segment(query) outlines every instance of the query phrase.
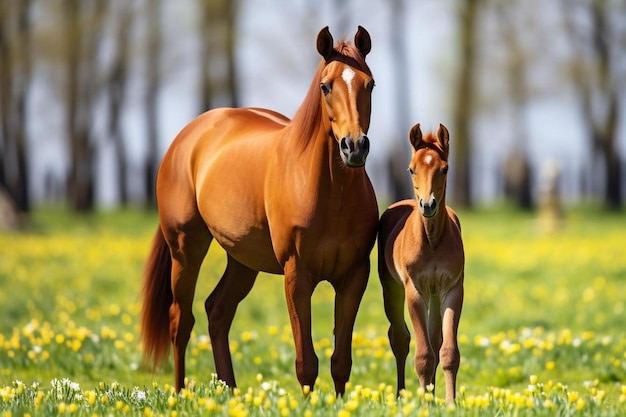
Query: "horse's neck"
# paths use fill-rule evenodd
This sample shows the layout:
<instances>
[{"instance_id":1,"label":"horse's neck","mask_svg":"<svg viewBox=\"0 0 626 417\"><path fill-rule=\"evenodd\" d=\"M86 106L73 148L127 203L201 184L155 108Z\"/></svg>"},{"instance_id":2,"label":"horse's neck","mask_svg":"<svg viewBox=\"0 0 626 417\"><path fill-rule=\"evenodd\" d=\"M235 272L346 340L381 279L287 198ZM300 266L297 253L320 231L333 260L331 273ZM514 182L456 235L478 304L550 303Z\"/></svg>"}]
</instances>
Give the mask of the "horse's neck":
<instances>
[{"instance_id":1,"label":"horse's neck","mask_svg":"<svg viewBox=\"0 0 626 417\"><path fill-rule=\"evenodd\" d=\"M422 230L431 247L437 247L445 231L447 224L447 209L445 205L445 201L442 201L440 208L435 216L427 218L420 214Z\"/></svg>"}]
</instances>

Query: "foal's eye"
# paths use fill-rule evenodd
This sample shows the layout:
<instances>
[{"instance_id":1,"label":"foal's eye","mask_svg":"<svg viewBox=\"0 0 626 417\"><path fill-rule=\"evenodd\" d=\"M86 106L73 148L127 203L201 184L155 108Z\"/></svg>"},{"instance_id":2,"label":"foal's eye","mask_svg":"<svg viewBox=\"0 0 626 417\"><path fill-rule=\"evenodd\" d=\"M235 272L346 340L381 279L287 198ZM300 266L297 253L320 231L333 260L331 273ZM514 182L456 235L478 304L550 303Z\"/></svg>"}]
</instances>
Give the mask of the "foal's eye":
<instances>
[{"instance_id":1,"label":"foal's eye","mask_svg":"<svg viewBox=\"0 0 626 417\"><path fill-rule=\"evenodd\" d=\"M366 88L370 93L374 90L375 84L374 80L371 80L367 83Z\"/></svg>"},{"instance_id":2,"label":"foal's eye","mask_svg":"<svg viewBox=\"0 0 626 417\"><path fill-rule=\"evenodd\" d=\"M320 86L321 90L324 95L326 95L330 93L330 87L328 83L321 83Z\"/></svg>"},{"instance_id":3,"label":"foal's eye","mask_svg":"<svg viewBox=\"0 0 626 417\"><path fill-rule=\"evenodd\" d=\"M411 176L413 176L415 174L413 169L409 167L408 170Z\"/></svg>"},{"instance_id":4,"label":"foal's eye","mask_svg":"<svg viewBox=\"0 0 626 417\"><path fill-rule=\"evenodd\" d=\"M443 170L441 170L443 175L446 175L448 172L448 166L446 166L441 169Z\"/></svg>"}]
</instances>

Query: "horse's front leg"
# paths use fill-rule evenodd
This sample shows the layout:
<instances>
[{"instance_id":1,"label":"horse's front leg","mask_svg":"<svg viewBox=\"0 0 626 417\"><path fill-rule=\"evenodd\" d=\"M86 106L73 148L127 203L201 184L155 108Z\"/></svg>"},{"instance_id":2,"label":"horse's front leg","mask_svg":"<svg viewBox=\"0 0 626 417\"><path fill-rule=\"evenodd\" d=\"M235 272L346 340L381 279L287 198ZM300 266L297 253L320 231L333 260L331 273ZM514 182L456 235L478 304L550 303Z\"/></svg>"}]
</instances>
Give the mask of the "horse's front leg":
<instances>
[{"instance_id":1,"label":"horse's front leg","mask_svg":"<svg viewBox=\"0 0 626 417\"><path fill-rule=\"evenodd\" d=\"M315 353L312 340L311 329L311 299L313 291L315 287L315 282L312 278L311 274L306 271L298 270L295 264L295 260L292 259L286 263L284 268L285 274L285 289L286 299L296 351L296 356L295 365L297 378L302 388L307 386L312 390L318 375L318 358Z\"/></svg>"},{"instance_id":2,"label":"horse's front leg","mask_svg":"<svg viewBox=\"0 0 626 417\"><path fill-rule=\"evenodd\" d=\"M428 326L428 336L431 349L435 354L435 360L434 371L431 383L435 386L436 382L437 366L439 365L440 359L439 353L442 345L442 317L441 300L439 294L433 294L429 296L428 305L428 312L427 316ZM434 387L433 392L434 394Z\"/></svg>"},{"instance_id":3,"label":"horse's front leg","mask_svg":"<svg viewBox=\"0 0 626 417\"><path fill-rule=\"evenodd\" d=\"M369 259L357 267L350 271L350 275L346 275L339 282L332 282L336 292L335 303L335 326L334 330L335 338L335 349L331 358L331 373L334 381L336 393L340 395L344 394L346 385L350 376L352 364L352 334L357 313L362 297L367 285L370 270Z\"/></svg>"},{"instance_id":4,"label":"horse's front leg","mask_svg":"<svg viewBox=\"0 0 626 417\"><path fill-rule=\"evenodd\" d=\"M441 311L442 317L443 342L439 354L442 367L444 374L446 389L446 402L450 403L454 402L456 394L456 378L460 363L460 354L458 346L457 336L464 295L463 278L449 292L445 297L442 303Z\"/></svg>"},{"instance_id":5,"label":"horse's front leg","mask_svg":"<svg viewBox=\"0 0 626 417\"><path fill-rule=\"evenodd\" d=\"M426 389L427 386L434 383L434 378L437 362L436 354L431 346L428 334L427 315L428 317L428 302L410 282L405 288L408 309L414 331L416 348L414 360L415 370L419 380L421 388Z\"/></svg>"}]
</instances>

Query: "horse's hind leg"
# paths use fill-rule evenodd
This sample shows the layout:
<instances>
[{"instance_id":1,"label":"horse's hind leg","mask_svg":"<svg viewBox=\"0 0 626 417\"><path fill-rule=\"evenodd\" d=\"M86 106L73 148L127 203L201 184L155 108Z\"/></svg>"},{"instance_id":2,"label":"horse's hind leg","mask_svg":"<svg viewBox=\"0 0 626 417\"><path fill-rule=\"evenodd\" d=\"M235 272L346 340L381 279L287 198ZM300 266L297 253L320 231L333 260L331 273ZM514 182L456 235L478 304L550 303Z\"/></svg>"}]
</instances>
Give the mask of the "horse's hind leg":
<instances>
[{"instance_id":1,"label":"horse's hind leg","mask_svg":"<svg viewBox=\"0 0 626 417\"><path fill-rule=\"evenodd\" d=\"M175 372L175 387L178 392L184 386L185 372L185 352L195 320L192 311L192 307L199 270L212 238L205 225L200 221L187 223L183 228L177 227L165 229L164 233L168 242L172 256L172 285L173 301L169 309L170 319L170 334L173 344L173 348Z\"/></svg>"},{"instance_id":2,"label":"horse's hind leg","mask_svg":"<svg viewBox=\"0 0 626 417\"><path fill-rule=\"evenodd\" d=\"M255 281L258 272L247 267L237 261L229 255L225 272L217 285L205 302L205 308L208 318L208 327L211 340L217 375L219 379L223 381L230 387L235 387L236 385L229 347L228 335L238 304L250 291Z\"/></svg>"}]
</instances>

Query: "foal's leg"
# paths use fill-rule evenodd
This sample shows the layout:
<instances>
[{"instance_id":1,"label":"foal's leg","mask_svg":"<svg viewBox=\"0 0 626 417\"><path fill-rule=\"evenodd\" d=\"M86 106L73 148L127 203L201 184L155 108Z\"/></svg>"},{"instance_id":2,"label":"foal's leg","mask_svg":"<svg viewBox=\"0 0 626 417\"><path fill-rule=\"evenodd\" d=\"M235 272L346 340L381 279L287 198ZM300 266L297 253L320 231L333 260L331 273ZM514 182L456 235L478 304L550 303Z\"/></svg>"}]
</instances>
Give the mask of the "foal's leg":
<instances>
[{"instance_id":1,"label":"foal's leg","mask_svg":"<svg viewBox=\"0 0 626 417\"><path fill-rule=\"evenodd\" d=\"M390 324L388 335L392 351L395 357L397 370L397 394L405 387L405 377L406 359L408 355L410 347L410 334L404 318L405 292L404 285L388 273L383 263L383 255L379 255L379 277L382 285L384 305L386 315Z\"/></svg>"},{"instance_id":2,"label":"foal's leg","mask_svg":"<svg viewBox=\"0 0 626 417\"><path fill-rule=\"evenodd\" d=\"M428 303L411 282L405 287L409 314L412 323L415 336L416 350L414 360L415 370L419 379L421 388L425 389L427 385L432 384L436 366L436 356L431 346L428 334L427 320L428 308Z\"/></svg>"},{"instance_id":3,"label":"foal's leg","mask_svg":"<svg viewBox=\"0 0 626 417\"><path fill-rule=\"evenodd\" d=\"M454 287L450 291L443 300L441 312L443 319L442 330L443 328L443 343L439 353L444 374L446 389L446 402L450 403L454 401L456 393L456 378L460 363L460 353L458 347L457 334L464 296L463 279Z\"/></svg>"},{"instance_id":4,"label":"foal's leg","mask_svg":"<svg viewBox=\"0 0 626 417\"><path fill-rule=\"evenodd\" d=\"M318 374L318 359L314 350L311 333L311 297L316 284L311 274L305 271L298 271L295 264L295 260L292 258L284 265L285 281L285 289L286 299L296 351L296 358L295 362L296 374L299 382L302 387L307 386L312 389Z\"/></svg>"},{"instance_id":5,"label":"foal's leg","mask_svg":"<svg viewBox=\"0 0 626 417\"><path fill-rule=\"evenodd\" d=\"M429 297L428 312L428 337L431 349L435 355L435 361L433 374L431 384L435 385L436 381L437 367L440 361L439 352L442 345L442 322L441 301L438 295L432 295Z\"/></svg>"},{"instance_id":6,"label":"foal's leg","mask_svg":"<svg viewBox=\"0 0 626 417\"><path fill-rule=\"evenodd\" d=\"M335 338L335 349L331 358L331 374L333 378L335 386L335 390L337 394L343 395L345 391L345 386L349 379L352 365L352 335L357 312L368 281L370 268L369 261L366 261L352 271L350 275L344 276L342 280L333 284L336 292L335 303L335 326L334 330Z\"/></svg>"},{"instance_id":7,"label":"foal's leg","mask_svg":"<svg viewBox=\"0 0 626 417\"><path fill-rule=\"evenodd\" d=\"M205 308L208 318L208 326L217 374L218 378L223 381L230 387L236 387L235 378L229 346L228 334L239 302L248 295L255 281L258 272L247 267L228 255L227 267L220 281L205 302Z\"/></svg>"},{"instance_id":8,"label":"foal's leg","mask_svg":"<svg viewBox=\"0 0 626 417\"><path fill-rule=\"evenodd\" d=\"M178 392L184 386L185 372L185 352L195 320L192 311L192 306L198 274L212 237L203 223L194 224L190 223L181 228L168 228L163 230L169 245L172 257L172 268L171 273L173 301L169 309L170 321L170 335L172 340L175 372L175 387Z\"/></svg>"}]
</instances>

